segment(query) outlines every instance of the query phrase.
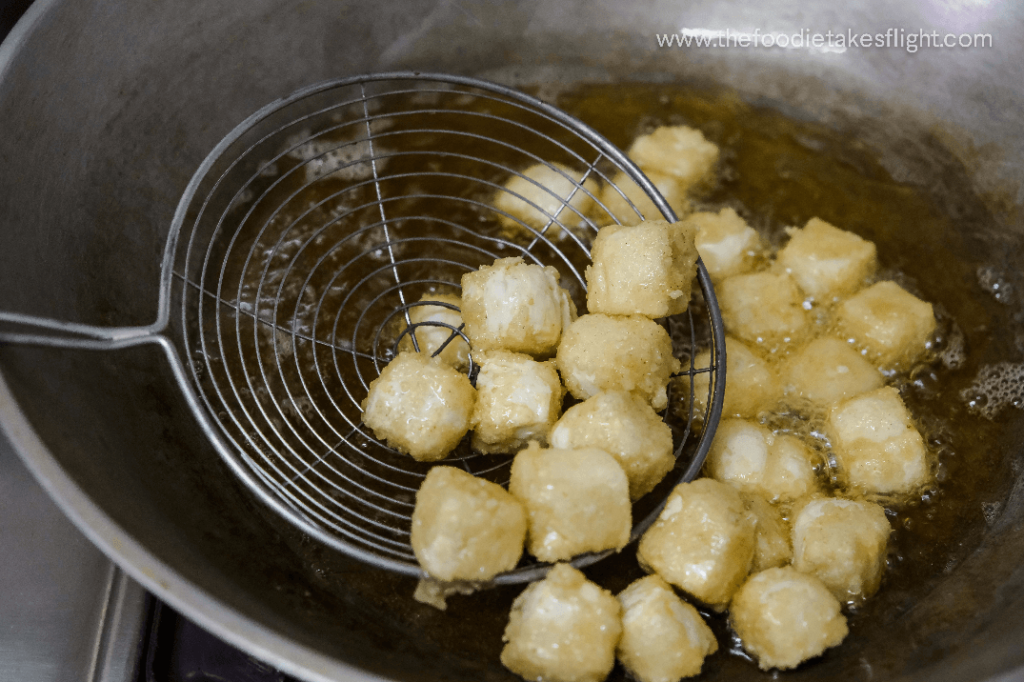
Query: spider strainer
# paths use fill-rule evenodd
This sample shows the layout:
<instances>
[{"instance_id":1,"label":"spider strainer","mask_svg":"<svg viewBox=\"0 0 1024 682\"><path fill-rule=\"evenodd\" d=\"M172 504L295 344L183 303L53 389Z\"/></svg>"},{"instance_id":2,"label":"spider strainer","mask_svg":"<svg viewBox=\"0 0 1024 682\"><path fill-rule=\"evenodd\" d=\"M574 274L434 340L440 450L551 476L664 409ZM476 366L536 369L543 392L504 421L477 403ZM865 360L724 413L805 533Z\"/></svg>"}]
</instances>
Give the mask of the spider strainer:
<instances>
[{"instance_id":1,"label":"spider strainer","mask_svg":"<svg viewBox=\"0 0 1024 682\"><path fill-rule=\"evenodd\" d=\"M424 326L445 327L453 341L464 336L460 328L440 322L411 323L410 312L426 293L458 293L461 275L507 255L558 268L564 285L582 308L590 241L599 226L644 218L613 179L621 172L644 191L668 220L676 219L670 207L624 154L584 124L545 103L504 86L473 79L434 74L390 73L337 80L309 87L263 108L234 129L210 154L189 183L176 211L164 255L157 322L144 328L99 328L0 312L0 322L30 327L27 333L0 333L0 342L102 350L155 342L163 347L196 418L238 478L269 507L320 542L378 566L412 575L422 575L408 540L416 490L431 465L415 461L378 441L361 423L361 404L370 384L407 336L418 349L416 330ZM699 290L688 312L665 321L686 368L672 388L666 418L675 435L677 466L661 485L634 505L634 540L653 523L670 488L697 475L710 445L724 396L724 331L707 271L698 263ZM544 199L516 194L535 219L525 221L493 206L508 179L534 164L545 164L565 179L567 191L532 182ZM512 456L478 455L464 444L442 463L506 484ZM542 577L548 567L525 560L516 570L497 576L495 583L524 582ZM596 188L609 186L630 207L628 215L615 215ZM694 413L694 376L709 373L705 411ZM698 347L712 348L711 368L694 368L693 357ZM607 556L608 552L578 556L573 563L582 567ZM591 207L580 210L580 194Z\"/></svg>"}]
</instances>

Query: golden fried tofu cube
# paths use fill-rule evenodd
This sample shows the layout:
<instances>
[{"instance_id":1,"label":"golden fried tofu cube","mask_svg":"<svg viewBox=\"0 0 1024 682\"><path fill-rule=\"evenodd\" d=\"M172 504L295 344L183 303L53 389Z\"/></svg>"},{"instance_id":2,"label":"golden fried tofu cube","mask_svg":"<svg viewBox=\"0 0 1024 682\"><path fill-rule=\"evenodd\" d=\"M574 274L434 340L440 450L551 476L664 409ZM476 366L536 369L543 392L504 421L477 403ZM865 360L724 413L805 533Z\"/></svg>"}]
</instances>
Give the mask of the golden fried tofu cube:
<instances>
[{"instance_id":1,"label":"golden fried tofu cube","mask_svg":"<svg viewBox=\"0 0 1024 682\"><path fill-rule=\"evenodd\" d=\"M756 573L767 569L789 564L792 558L792 548L790 538L790 529L780 510L771 504L758 492L741 492L741 496L750 512L755 516L757 523L754 558L751 572Z\"/></svg>"},{"instance_id":2,"label":"golden fried tofu cube","mask_svg":"<svg viewBox=\"0 0 1024 682\"><path fill-rule=\"evenodd\" d=\"M756 519L746 507L738 491L730 485L710 479L699 479L690 483L682 483L673 490L656 522L642 537L637 552L638 561L645 571L656 573L669 583L678 587L715 610L723 611L736 589L741 585L752 565L756 541Z\"/></svg>"},{"instance_id":3,"label":"golden fried tofu cube","mask_svg":"<svg viewBox=\"0 0 1024 682\"><path fill-rule=\"evenodd\" d=\"M806 503L797 513L793 521L793 566L799 571L813 575L822 581L837 599L844 602L859 603L877 591L885 565L887 544L891 529L882 506L867 501L837 498L815 498Z\"/></svg>"},{"instance_id":4,"label":"golden fried tofu cube","mask_svg":"<svg viewBox=\"0 0 1024 682\"><path fill-rule=\"evenodd\" d=\"M911 294L894 282L886 281L876 283L844 301L838 308L835 317L837 332L863 352L870 361L883 368L907 369L923 355L937 324L931 304L924 301Z\"/></svg>"},{"instance_id":5,"label":"golden fried tofu cube","mask_svg":"<svg viewBox=\"0 0 1024 682\"><path fill-rule=\"evenodd\" d=\"M481 366L476 382L477 398L471 421L473 448L484 453L512 453L524 448L532 439L546 444L549 431L561 414L563 388L553 361L536 361L528 355L503 351L489 351L476 354Z\"/></svg>"},{"instance_id":6,"label":"golden fried tofu cube","mask_svg":"<svg viewBox=\"0 0 1024 682\"><path fill-rule=\"evenodd\" d=\"M705 471L714 479L731 484L741 490L764 495L770 502L790 502L819 490L820 484L815 469L815 453L796 436L785 434L773 434L769 429L756 423L739 419L725 419L720 422L705 464Z\"/></svg>"},{"instance_id":7,"label":"golden fried tofu cube","mask_svg":"<svg viewBox=\"0 0 1024 682\"><path fill-rule=\"evenodd\" d=\"M508 215L498 214L499 223L512 234L521 234L531 238L540 232L548 239L558 239L562 237L564 228L573 228L593 210L594 200L600 191L600 185L592 178L583 179L583 174L561 164L538 163L511 177L497 193L494 199L494 207Z\"/></svg>"},{"instance_id":8,"label":"golden fried tofu cube","mask_svg":"<svg viewBox=\"0 0 1024 682\"><path fill-rule=\"evenodd\" d=\"M674 466L675 462L671 429L646 401L636 395L622 391L610 391L599 393L566 411L550 431L549 441L552 447L566 450L571 449L598 448L612 455L623 469L629 482L630 499L636 500L652 490Z\"/></svg>"},{"instance_id":9,"label":"golden fried tofu cube","mask_svg":"<svg viewBox=\"0 0 1024 682\"><path fill-rule=\"evenodd\" d=\"M856 291L873 275L877 267L876 248L874 244L850 232L842 230L817 218L812 218L803 229L789 229L790 241L778 252L777 263L792 276L805 294L819 302L828 302Z\"/></svg>"},{"instance_id":10,"label":"golden fried tofu cube","mask_svg":"<svg viewBox=\"0 0 1024 682\"><path fill-rule=\"evenodd\" d=\"M390 446L420 461L434 461L445 458L458 444L469 430L471 416L476 400L476 392L467 377L438 359L416 352L400 352L370 385L368 394L362 403L363 412L362 419L378 439L386 440Z\"/></svg>"},{"instance_id":11,"label":"golden fried tofu cube","mask_svg":"<svg viewBox=\"0 0 1024 682\"><path fill-rule=\"evenodd\" d=\"M884 387L849 400L833 408L829 414L828 431L836 458L849 488L865 493L906 494L919 488L928 481L930 474L927 452L922 436L912 423L910 415L896 389L892 387Z\"/></svg>"},{"instance_id":12,"label":"golden fried tofu cube","mask_svg":"<svg viewBox=\"0 0 1024 682\"><path fill-rule=\"evenodd\" d=\"M567 564L558 564L552 568L544 579L528 586L513 602L509 620L503 638L505 645L501 655L502 665L525 679L547 682L602 682L611 671L615 662L615 647L621 635L621 608L616 598Z\"/></svg>"},{"instance_id":13,"label":"golden fried tofu cube","mask_svg":"<svg viewBox=\"0 0 1024 682\"><path fill-rule=\"evenodd\" d=\"M575 398L585 400L602 391L618 390L632 392L649 402L657 412L667 408L667 386L671 376L679 370L681 365L672 353L672 341L665 329L649 318L638 316L611 316L600 314L582 315L570 325L559 343L556 362L566 387Z\"/></svg>"},{"instance_id":14,"label":"golden fried tofu cube","mask_svg":"<svg viewBox=\"0 0 1024 682\"><path fill-rule=\"evenodd\" d=\"M462 276L462 313L466 325L465 330L473 348L481 350L505 350L530 354L536 356L549 356L554 353L564 329L575 319L575 308L568 294L559 284L559 273L552 267L526 263L519 257L497 259L493 264Z\"/></svg>"},{"instance_id":15,"label":"golden fried tofu cube","mask_svg":"<svg viewBox=\"0 0 1024 682\"><path fill-rule=\"evenodd\" d=\"M849 632L840 604L821 581L787 566L769 569L752 576L736 594L730 607L730 624L742 642L744 649L755 657L762 671L777 668L781 670L791 669L841 643Z\"/></svg>"},{"instance_id":16,"label":"golden fried tofu cube","mask_svg":"<svg viewBox=\"0 0 1024 682\"><path fill-rule=\"evenodd\" d=\"M782 378L788 403L796 408L810 412L824 412L834 404L841 401L881 387L884 383L884 378L880 372L844 341L831 337L822 337L812 341L790 356L780 374Z\"/></svg>"},{"instance_id":17,"label":"golden fried tofu cube","mask_svg":"<svg viewBox=\"0 0 1024 682\"><path fill-rule=\"evenodd\" d=\"M588 312L614 315L642 315L653 319L685 312L689 304L692 282L696 274L697 253L693 243L694 229L680 222L670 223L659 220L649 220L630 226L613 225L601 228L594 241L591 252L592 264L586 268Z\"/></svg>"},{"instance_id":18,"label":"golden fried tofu cube","mask_svg":"<svg viewBox=\"0 0 1024 682\"><path fill-rule=\"evenodd\" d=\"M712 280L717 282L732 276L749 272L754 268L764 252L765 246L758 232L752 228L732 208L724 208L717 213L709 212L694 213L686 218L686 222L696 227L698 231L695 240L697 250Z\"/></svg>"},{"instance_id":19,"label":"golden fried tofu cube","mask_svg":"<svg viewBox=\"0 0 1024 682\"><path fill-rule=\"evenodd\" d=\"M600 201L604 208L595 205L595 217L599 224L609 224L609 221L625 224L631 224L641 220L657 220L663 217L660 211L642 188L624 172L618 172L612 179L610 184L605 185L600 196ZM678 216L686 215L691 210L689 202L686 198L684 189L678 180L672 175L652 171L644 173Z\"/></svg>"},{"instance_id":20,"label":"golden fried tofu cube","mask_svg":"<svg viewBox=\"0 0 1024 682\"><path fill-rule=\"evenodd\" d=\"M461 298L456 295L436 293L428 293L421 297L420 302L428 305L414 305L409 308L409 322L414 325L420 325L415 328L416 338L420 351L429 355L434 355L442 345L448 342L437 356L446 363L461 371L467 370L469 362L469 345L461 335L455 333L463 324L461 309ZM400 351L415 351L411 334L405 334L400 343Z\"/></svg>"},{"instance_id":21,"label":"golden fried tofu cube","mask_svg":"<svg viewBox=\"0 0 1024 682\"><path fill-rule=\"evenodd\" d=\"M762 412L771 410L777 405L782 393L776 370L745 344L732 336L726 336L725 340L728 368L722 417L737 417L754 418ZM693 378L695 412L701 415L707 408L710 373L698 373ZM694 359L694 369L711 368L711 350L700 351ZM680 377L677 381L684 393L688 395L687 377Z\"/></svg>"},{"instance_id":22,"label":"golden fried tofu cube","mask_svg":"<svg viewBox=\"0 0 1024 682\"><path fill-rule=\"evenodd\" d=\"M803 340L809 332L810 320L807 310L803 306L803 297L794 281L788 275L765 272L738 275L727 278L718 286L717 293L723 319L728 333L766 352L772 352Z\"/></svg>"},{"instance_id":23,"label":"golden fried tofu cube","mask_svg":"<svg viewBox=\"0 0 1024 682\"><path fill-rule=\"evenodd\" d=\"M719 156L719 149L715 144L707 140L699 130L685 126L663 126L646 135L636 138L626 153L645 173L655 171L676 177L687 192L691 192L710 184L714 176L714 172Z\"/></svg>"},{"instance_id":24,"label":"golden fried tofu cube","mask_svg":"<svg viewBox=\"0 0 1024 682\"><path fill-rule=\"evenodd\" d=\"M570 450L542 449L534 442L518 454L513 461L509 490L526 507L528 518L527 550L540 561L551 562L566 560L583 553L623 548L628 542L632 526L628 481L622 469L610 454L595 448Z\"/></svg>"},{"instance_id":25,"label":"golden fried tofu cube","mask_svg":"<svg viewBox=\"0 0 1024 682\"><path fill-rule=\"evenodd\" d=\"M436 466L431 468L417 492L411 531L411 544L419 564L430 576L443 581L482 581L490 579L499 573L513 569L521 557L527 529L526 513L520 502L500 486L453 467Z\"/></svg>"},{"instance_id":26,"label":"golden fried tofu cube","mask_svg":"<svg viewBox=\"0 0 1024 682\"><path fill-rule=\"evenodd\" d=\"M718 644L713 633L693 606L680 599L666 582L656 575L650 575L635 581L618 595L622 610L622 635L617 648L617 656L630 674L640 682L677 682L681 679L698 675L707 656L718 650Z\"/></svg>"}]
</instances>

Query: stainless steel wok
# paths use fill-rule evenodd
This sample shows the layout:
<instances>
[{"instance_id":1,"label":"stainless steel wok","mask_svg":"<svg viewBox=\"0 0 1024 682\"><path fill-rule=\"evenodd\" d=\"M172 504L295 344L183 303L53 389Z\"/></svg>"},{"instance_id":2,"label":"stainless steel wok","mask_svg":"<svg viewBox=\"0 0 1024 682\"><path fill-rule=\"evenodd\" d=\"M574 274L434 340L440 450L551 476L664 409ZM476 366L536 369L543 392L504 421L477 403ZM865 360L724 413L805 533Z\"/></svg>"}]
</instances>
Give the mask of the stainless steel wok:
<instances>
[{"instance_id":1,"label":"stainless steel wok","mask_svg":"<svg viewBox=\"0 0 1024 682\"><path fill-rule=\"evenodd\" d=\"M260 0L197 3L163 0L141 3L38 0L0 49L0 309L96 325L142 325L151 321L158 293L160 256L178 198L205 155L233 126L264 104L313 82L357 73L396 69L423 69L475 75L514 84L587 80L684 81L730 87L748 101L858 134L896 179L924 186L954 176L970 183L993 227L932 234L920 251L934 267L912 272L927 292L973 287L981 304L953 312L964 326L973 353L987 361L1019 361L1024 351L1024 222L1020 210L1024 197L1024 9L1006 4L925 1L899 6L872 0L844 6L718 2L326 2L283 3ZM0 420L4 433L51 494L94 542L158 595L224 638L298 675L319 680L401 679L513 680L497 661L505 613L518 588L504 588L459 600L444 614L411 601L414 580L385 574L320 548L254 504L202 435L157 348L136 348L113 354L0 347ZM987 505L985 519L963 526L964 559L935 569L911 589L886 593L876 624L859 627L842 647L787 677L796 680L1024 680L1024 412L1010 408L989 448L1005 477L976 505ZM889 27L993 34L991 48L927 50L851 49L844 52L801 49L658 48L655 35L685 27L745 31L883 31ZM760 679L762 674L733 656L709 661L704 679ZM995 268L1014 295L987 299L975 275L981 266ZM628 579L625 557L596 566L592 574L616 590Z\"/></svg>"}]
</instances>

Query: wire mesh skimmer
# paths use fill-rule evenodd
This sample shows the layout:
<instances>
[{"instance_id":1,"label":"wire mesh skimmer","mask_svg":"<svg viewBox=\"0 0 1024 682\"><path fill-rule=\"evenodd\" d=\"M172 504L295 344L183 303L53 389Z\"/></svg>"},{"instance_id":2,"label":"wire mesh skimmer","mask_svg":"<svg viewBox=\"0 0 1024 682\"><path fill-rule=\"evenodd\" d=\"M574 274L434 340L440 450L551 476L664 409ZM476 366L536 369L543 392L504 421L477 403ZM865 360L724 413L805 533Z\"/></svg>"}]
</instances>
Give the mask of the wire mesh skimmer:
<instances>
[{"instance_id":1,"label":"wire mesh skimmer","mask_svg":"<svg viewBox=\"0 0 1024 682\"><path fill-rule=\"evenodd\" d=\"M162 345L197 419L230 467L257 497L300 529L329 546L379 566L411 575L421 575L408 539L416 491L429 468L379 442L361 423L360 402L403 336L417 337L409 313L425 293L459 293L461 275L506 255L558 268L564 285L582 310L590 241L599 226L644 218L628 199L622 182L637 183L668 220L676 219L671 208L623 153L586 125L547 104L512 89L479 80L435 74L395 73L347 78L309 87L263 108L238 126L212 151L189 183L173 220L163 260L158 319L148 327L100 328L0 312L0 321L28 329L0 334L0 341L106 351L149 342ZM654 521L668 492L676 483L696 477L708 450L724 394L724 332L707 271L698 264L699 289L688 312L665 321L686 368L672 386L666 418L674 432L678 465L661 485L634 505L634 540ZM539 220L522 221L494 207L508 179L534 164L545 164L566 180L557 189L536 184L545 200L525 199ZM506 484L512 457L476 454L465 443L443 462ZM518 568L495 579L497 583L525 582L542 576L547 567L525 560ZM705 410L694 412L694 377L705 371L709 376ZM607 186L625 201L629 215L616 214L601 199ZM710 346L711 367L694 368L695 351ZM576 566L591 564L608 553L577 556ZM464 332L449 324L452 340Z\"/></svg>"}]
</instances>

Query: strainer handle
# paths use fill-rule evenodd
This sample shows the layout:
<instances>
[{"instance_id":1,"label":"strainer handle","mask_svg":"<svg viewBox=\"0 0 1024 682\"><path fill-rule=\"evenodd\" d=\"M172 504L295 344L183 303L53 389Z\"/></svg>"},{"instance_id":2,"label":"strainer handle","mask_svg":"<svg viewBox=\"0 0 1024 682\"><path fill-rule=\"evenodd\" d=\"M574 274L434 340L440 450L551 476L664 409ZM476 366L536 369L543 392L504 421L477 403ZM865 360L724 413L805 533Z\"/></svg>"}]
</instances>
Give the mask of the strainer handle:
<instances>
[{"instance_id":1,"label":"strainer handle","mask_svg":"<svg viewBox=\"0 0 1024 682\"><path fill-rule=\"evenodd\" d=\"M158 341L162 329L157 324L143 327L100 327L9 312L0 311L0 346L9 345L92 350L113 350Z\"/></svg>"}]
</instances>

